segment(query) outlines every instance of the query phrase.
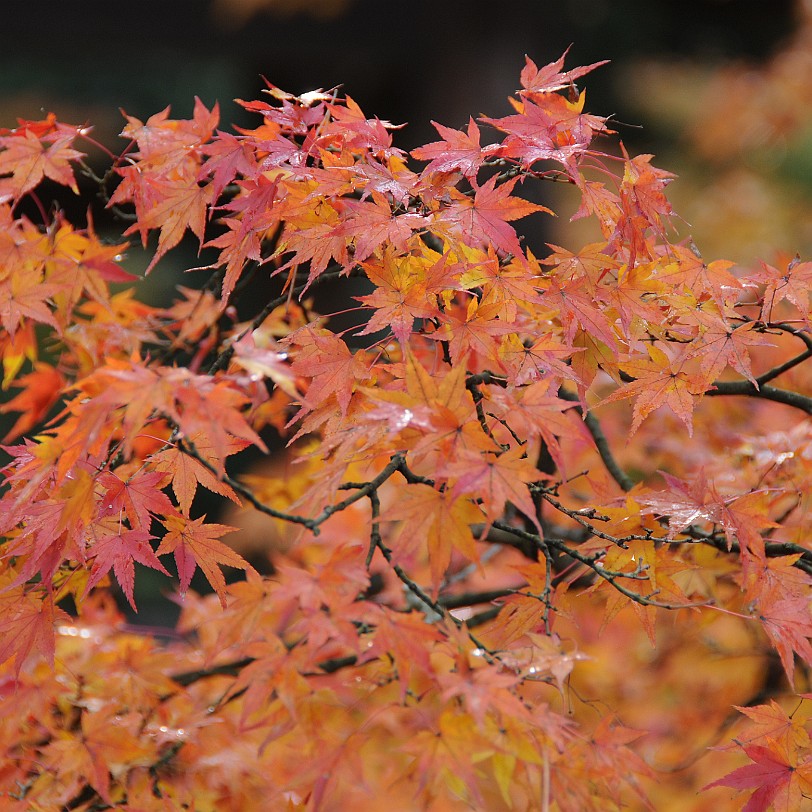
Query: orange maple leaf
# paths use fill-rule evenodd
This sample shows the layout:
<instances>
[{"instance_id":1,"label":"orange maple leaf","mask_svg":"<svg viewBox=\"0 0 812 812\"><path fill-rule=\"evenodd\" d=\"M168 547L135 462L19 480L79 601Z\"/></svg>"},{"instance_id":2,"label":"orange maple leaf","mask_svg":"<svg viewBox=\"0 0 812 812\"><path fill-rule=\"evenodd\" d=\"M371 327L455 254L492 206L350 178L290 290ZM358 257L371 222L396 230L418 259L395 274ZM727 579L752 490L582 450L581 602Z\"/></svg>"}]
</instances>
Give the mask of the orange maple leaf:
<instances>
[{"instance_id":1,"label":"orange maple leaf","mask_svg":"<svg viewBox=\"0 0 812 812\"><path fill-rule=\"evenodd\" d=\"M398 501L382 514L381 520L400 520L406 523L394 546L395 557L407 550L401 548L412 549L425 542L428 548L433 594L433 598L437 595L450 562L452 550L455 549L471 561L478 561L479 557L470 525L482 520L482 514L474 505L464 498L456 498L447 490L441 491L424 484L407 485L399 494Z\"/></svg>"},{"instance_id":2,"label":"orange maple leaf","mask_svg":"<svg viewBox=\"0 0 812 812\"><path fill-rule=\"evenodd\" d=\"M687 363L690 357L683 345L680 354L654 344L647 346L648 358L637 358L620 364L622 370L634 378L604 399L605 403L636 396L633 412L632 434L637 430L644 419L660 406L666 405L684 422L690 436L693 431L692 417L695 400L703 394L708 387L696 369L692 370Z\"/></svg>"},{"instance_id":3,"label":"orange maple leaf","mask_svg":"<svg viewBox=\"0 0 812 812\"><path fill-rule=\"evenodd\" d=\"M55 605L50 594L42 597L31 594L25 594L21 586L10 589L6 589L0 600L3 615L0 619L0 665L15 656L14 670L18 677L21 667L33 652L42 656L53 666L55 646L54 639L54 626L56 622L62 620L69 622L69 616Z\"/></svg>"},{"instance_id":4,"label":"orange maple leaf","mask_svg":"<svg viewBox=\"0 0 812 812\"><path fill-rule=\"evenodd\" d=\"M455 480L452 490L454 496L464 495L481 500L482 508L489 522L499 518L504 512L506 503L510 502L532 521L541 534L536 508L526 484L540 480L544 477L526 456L523 447L516 447L502 453L463 451L457 460L443 467L443 473Z\"/></svg>"},{"instance_id":5,"label":"orange maple leaf","mask_svg":"<svg viewBox=\"0 0 812 812\"><path fill-rule=\"evenodd\" d=\"M16 198L33 189L46 177L70 188L77 195L78 189L70 163L85 155L71 147L77 134L76 130L60 130L39 136L30 128L22 128L9 135L0 136L0 175L11 175L11 177L0 180L0 196Z\"/></svg>"},{"instance_id":6,"label":"orange maple leaf","mask_svg":"<svg viewBox=\"0 0 812 812\"><path fill-rule=\"evenodd\" d=\"M219 565L223 564L243 570L249 569L250 565L236 552L219 541L218 538L237 529L230 526L211 523L205 524L205 515L193 520L179 514L162 520L168 531L162 540L156 554L162 555L173 551L178 571L181 595L187 591L196 567L200 567L209 582L216 592L222 605L226 606L226 584Z\"/></svg>"}]
</instances>

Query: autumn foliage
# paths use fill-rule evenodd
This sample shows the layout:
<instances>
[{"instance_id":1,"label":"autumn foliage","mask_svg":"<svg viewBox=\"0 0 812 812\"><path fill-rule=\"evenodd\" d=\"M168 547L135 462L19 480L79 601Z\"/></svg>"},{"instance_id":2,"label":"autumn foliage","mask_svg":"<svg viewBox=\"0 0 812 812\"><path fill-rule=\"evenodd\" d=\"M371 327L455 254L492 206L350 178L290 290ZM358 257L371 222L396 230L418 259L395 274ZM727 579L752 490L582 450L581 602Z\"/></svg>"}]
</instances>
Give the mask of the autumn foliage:
<instances>
[{"instance_id":1,"label":"autumn foliage","mask_svg":"<svg viewBox=\"0 0 812 812\"><path fill-rule=\"evenodd\" d=\"M269 84L261 100L238 103L257 119L254 129L219 130L219 111L196 101L192 119L126 117L123 148L100 173L91 131L49 117L0 132L0 352L8 416L0 510L0 797L8 810L424 810L799 809L812 802L811 594L812 402L811 262L788 258L752 269L704 258L672 211L665 190L673 178L646 155L628 156L608 119L584 112L585 94L575 85L598 64L566 71L563 58L540 69L528 58L509 114L454 127L437 124L438 140L407 153L393 145L393 128L336 91L293 96ZM191 233L204 253L188 287L160 307L139 302L138 279L122 266L129 236L151 250L148 271L161 275L162 259ZM121 606L136 608L143 567L173 575L182 612L177 628L157 637L125 622ZM79 181L115 215L124 234L97 234L91 217L74 223L47 198L58 184L79 194ZM588 244L545 245L532 225L552 216L547 190L559 191L558 217L595 224ZM269 561L263 575L237 551L217 499L255 517L253 549ZM358 326L338 329L331 296L354 302ZM239 466L248 447L274 464ZM198 569L213 590L204 596L189 589Z\"/></svg>"}]
</instances>

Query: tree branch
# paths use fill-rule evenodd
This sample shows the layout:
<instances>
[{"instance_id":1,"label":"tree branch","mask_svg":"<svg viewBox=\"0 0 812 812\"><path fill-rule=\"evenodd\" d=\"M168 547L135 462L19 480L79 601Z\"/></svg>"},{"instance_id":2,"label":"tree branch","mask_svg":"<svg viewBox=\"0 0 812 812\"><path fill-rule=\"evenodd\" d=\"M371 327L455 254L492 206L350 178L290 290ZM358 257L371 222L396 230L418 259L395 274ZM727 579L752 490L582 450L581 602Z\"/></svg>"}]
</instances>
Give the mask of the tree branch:
<instances>
[{"instance_id":1,"label":"tree branch","mask_svg":"<svg viewBox=\"0 0 812 812\"><path fill-rule=\"evenodd\" d=\"M592 436L599 454L607 470L620 487L625 491L630 491L636 483L622 469L615 459L606 437L598 420L592 411L583 412L583 408L579 403L574 407L584 418L584 423ZM579 397L562 388L559 391L559 397L572 402L579 402Z\"/></svg>"},{"instance_id":2,"label":"tree branch","mask_svg":"<svg viewBox=\"0 0 812 812\"><path fill-rule=\"evenodd\" d=\"M489 603L500 598L517 593L520 590L512 588L507 588L465 593L457 595L442 596L438 598L438 604L447 609L461 608L483 603Z\"/></svg>"},{"instance_id":3,"label":"tree branch","mask_svg":"<svg viewBox=\"0 0 812 812\"><path fill-rule=\"evenodd\" d=\"M743 380L739 381L718 381L714 383L714 388L705 392L705 396L718 396L741 395L765 399L791 406L812 415L812 398L793 391L781 389L769 386L762 386L756 387L751 381Z\"/></svg>"}]
</instances>

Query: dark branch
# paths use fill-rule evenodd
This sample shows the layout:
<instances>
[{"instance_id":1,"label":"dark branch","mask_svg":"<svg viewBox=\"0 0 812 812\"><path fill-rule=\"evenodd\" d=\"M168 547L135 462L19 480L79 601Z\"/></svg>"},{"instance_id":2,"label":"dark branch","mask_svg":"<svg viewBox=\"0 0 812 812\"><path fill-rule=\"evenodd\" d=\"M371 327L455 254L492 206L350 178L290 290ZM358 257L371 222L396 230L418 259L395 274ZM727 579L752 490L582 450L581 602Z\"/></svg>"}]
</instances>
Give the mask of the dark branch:
<instances>
[{"instance_id":1,"label":"dark branch","mask_svg":"<svg viewBox=\"0 0 812 812\"><path fill-rule=\"evenodd\" d=\"M755 397L789 405L806 413L812 415L812 399L799 393L769 386L761 386L757 388L751 381L744 380L740 381L719 381L714 384L714 388L706 392L705 396L720 396L741 395Z\"/></svg>"},{"instance_id":2,"label":"dark branch","mask_svg":"<svg viewBox=\"0 0 812 812\"><path fill-rule=\"evenodd\" d=\"M625 491L630 491L636 483L622 469L615 459L603 430L593 412L587 411L584 420L586 426L593 438L600 456L607 470L620 487ZM566 400L577 402L578 398L575 393L571 393L561 388L558 396ZM580 404L574 407L583 416L583 409Z\"/></svg>"},{"instance_id":3,"label":"dark branch","mask_svg":"<svg viewBox=\"0 0 812 812\"><path fill-rule=\"evenodd\" d=\"M501 589L489 590L478 592L471 592L454 595L442 596L438 599L437 603L447 609L461 608L483 603L489 603L500 598L517 593L518 589Z\"/></svg>"}]
</instances>

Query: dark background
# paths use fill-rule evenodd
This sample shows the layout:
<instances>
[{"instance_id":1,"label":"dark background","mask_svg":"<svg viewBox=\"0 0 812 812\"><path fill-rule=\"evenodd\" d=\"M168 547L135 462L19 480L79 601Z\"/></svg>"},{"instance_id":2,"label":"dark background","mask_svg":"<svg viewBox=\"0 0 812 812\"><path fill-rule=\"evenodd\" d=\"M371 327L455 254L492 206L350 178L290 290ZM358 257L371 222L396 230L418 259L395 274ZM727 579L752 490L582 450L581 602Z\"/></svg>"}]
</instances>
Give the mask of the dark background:
<instances>
[{"instance_id":1,"label":"dark background","mask_svg":"<svg viewBox=\"0 0 812 812\"><path fill-rule=\"evenodd\" d=\"M502 115L506 96L516 89L525 52L540 65L555 59L572 43L569 66L610 59L615 63L588 78L590 111L627 120L634 109L622 84L623 68L641 59L672 56L708 64L734 58L765 59L791 33L793 25L793 0L539 0L505 0L498 2L351 0L332 4L323 0L264 0L265 9L247 18L240 16L247 0L151 0L125 3L108 0L45 3L6 1L0 38L0 126L11 126L16 116L35 118L50 110L70 123L92 122L105 143L121 126L119 107L142 119L172 103L176 117L189 116L195 94L209 105L218 99L224 108L223 122L232 121L237 110L227 103L234 97L254 98L262 86L260 75L292 93L342 84L367 113L398 123L409 122L400 144L410 148L433 137L430 118L455 127L465 123L469 114ZM340 14L326 15L337 4Z\"/></svg>"}]
</instances>

